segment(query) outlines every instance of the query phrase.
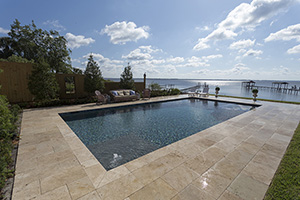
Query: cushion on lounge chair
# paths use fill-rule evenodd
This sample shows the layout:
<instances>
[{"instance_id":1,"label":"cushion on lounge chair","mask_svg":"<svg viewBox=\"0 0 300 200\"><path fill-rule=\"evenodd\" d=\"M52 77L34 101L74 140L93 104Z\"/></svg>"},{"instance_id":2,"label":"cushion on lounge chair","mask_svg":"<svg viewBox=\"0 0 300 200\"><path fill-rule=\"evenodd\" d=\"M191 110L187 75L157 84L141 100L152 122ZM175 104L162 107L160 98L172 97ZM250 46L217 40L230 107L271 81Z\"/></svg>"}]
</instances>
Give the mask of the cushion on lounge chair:
<instances>
[{"instance_id":1,"label":"cushion on lounge chair","mask_svg":"<svg viewBox=\"0 0 300 200\"><path fill-rule=\"evenodd\" d=\"M117 94L118 92L118 96L124 96L124 92L122 91L118 91Z\"/></svg>"},{"instance_id":2,"label":"cushion on lounge chair","mask_svg":"<svg viewBox=\"0 0 300 200\"><path fill-rule=\"evenodd\" d=\"M135 91L131 90L130 93L130 95L135 95L136 94Z\"/></svg>"},{"instance_id":3,"label":"cushion on lounge chair","mask_svg":"<svg viewBox=\"0 0 300 200\"><path fill-rule=\"evenodd\" d=\"M116 91L112 91L111 93L116 96L118 96L118 92Z\"/></svg>"},{"instance_id":4,"label":"cushion on lounge chair","mask_svg":"<svg viewBox=\"0 0 300 200\"><path fill-rule=\"evenodd\" d=\"M130 95L130 91L128 90L124 90L124 95Z\"/></svg>"}]
</instances>

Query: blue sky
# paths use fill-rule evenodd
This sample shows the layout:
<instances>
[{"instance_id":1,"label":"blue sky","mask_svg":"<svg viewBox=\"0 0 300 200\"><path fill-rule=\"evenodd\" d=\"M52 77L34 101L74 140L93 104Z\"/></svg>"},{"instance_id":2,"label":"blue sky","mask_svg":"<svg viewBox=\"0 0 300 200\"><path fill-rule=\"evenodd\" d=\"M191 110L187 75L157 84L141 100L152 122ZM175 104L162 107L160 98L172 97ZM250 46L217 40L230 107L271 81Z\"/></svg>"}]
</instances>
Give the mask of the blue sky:
<instances>
[{"instance_id":1,"label":"blue sky","mask_svg":"<svg viewBox=\"0 0 300 200\"><path fill-rule=\"evenodd\" d=\"M67 1L7 0L0 0L2 9L0 15L0 37L6 36L13 21L18 18L22 25L30 24L33 19L38 27L46 30L55 29L68 40L68 45L72 52L71 56L73 67L85 69L88 55L92 53L99 64L102 73L105 78L118 78L129 61L135 78L141 78L145 72L149 78L194 78L259 79L282 80L300 80L300 0L214 0L207 1L197 0L184 1L180 0L109 0Z\"/></svg>"}]
</instances>

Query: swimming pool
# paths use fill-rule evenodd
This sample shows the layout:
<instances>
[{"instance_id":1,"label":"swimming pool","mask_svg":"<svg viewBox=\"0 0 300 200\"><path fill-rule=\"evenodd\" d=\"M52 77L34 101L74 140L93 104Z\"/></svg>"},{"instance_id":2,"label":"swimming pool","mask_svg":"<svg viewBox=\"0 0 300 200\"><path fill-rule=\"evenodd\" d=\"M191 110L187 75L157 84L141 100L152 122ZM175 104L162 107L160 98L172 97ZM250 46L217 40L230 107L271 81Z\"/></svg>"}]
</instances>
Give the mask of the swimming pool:
<instances>
[{"instance_id":1,"label":"swimming pool","mask_svg":"<svg viewBox=\"0 0 300 200\"><path fill-rule=\"evenodd\" d=\"M105 168L109 170L160 148L175 142L238 115L250 110L253 106L196 99L185 99L181 100L141 104L135 105L75 112L67 113L61 113L60 115L74 132Z\"/></svg>"}]
</instances>

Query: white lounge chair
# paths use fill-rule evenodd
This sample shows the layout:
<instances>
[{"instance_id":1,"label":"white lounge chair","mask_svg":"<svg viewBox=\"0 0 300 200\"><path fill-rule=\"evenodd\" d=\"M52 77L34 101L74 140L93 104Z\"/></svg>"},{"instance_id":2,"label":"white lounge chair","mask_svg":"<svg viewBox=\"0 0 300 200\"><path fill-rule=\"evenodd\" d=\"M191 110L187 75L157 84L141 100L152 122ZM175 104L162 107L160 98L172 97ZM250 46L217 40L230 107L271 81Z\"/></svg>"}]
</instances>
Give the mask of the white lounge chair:
<instances>
[{"instance_id":1,"label":"white lounge chair","mask_svg":"<svg viewBox=\"0 0 300 200\"><path fill-rule=\"evenodd\" d=\"M197 97L199 93L199 91L194 89L194 90L188 92L188 96L193 97Z\"/></svg>"},{"instance_id":2,"label":"white lounge chair","mask_svg":"<svg viewBox=\"0 0 300 200\"><path fill-rule=\"evenodd\" d=\"M208 97L209 95L209 88L208 87L204 87L203 91L199 93L198 92L199 97L203 97L201 96L205 97Z\"/></svg>"}]
</instances>

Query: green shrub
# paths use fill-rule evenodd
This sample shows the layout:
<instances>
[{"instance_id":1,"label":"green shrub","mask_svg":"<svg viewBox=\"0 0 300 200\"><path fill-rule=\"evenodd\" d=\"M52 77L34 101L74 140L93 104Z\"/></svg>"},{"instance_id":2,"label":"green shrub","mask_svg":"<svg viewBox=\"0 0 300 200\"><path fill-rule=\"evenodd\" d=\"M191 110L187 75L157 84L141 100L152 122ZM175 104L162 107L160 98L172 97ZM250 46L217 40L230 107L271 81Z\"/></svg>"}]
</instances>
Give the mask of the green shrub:
<instances>
[{"instance_id":1,"label":"green shrub","mask_svg":"<svg viewBox=\"0 0 300 200\"><path fill-rule=\"evenodd\" d=\"M10 111L9 107L8 102L5 96L0 95L0 156L0 190L2 189L5 184L6 179L11 175L12 175L12 171L9 169L9 165L10 165L12 161L11 156L11 152L13 147L12 142L13 136L15 135L16 129L15 122L17 121L19 112L20 111L18 106L12 106Z\"/></svg>"},{"instance_id":2,"label":"green shrub","mask_svg":"<svg viewBox=\"0 0 300 200\"><path fill-rule=\"evenodd\" d=\"M181 93L179 89L175 88L170 88L172 89L155 90L151 90L151 97L165 96L172 95L177 95Z\"/></svg>"},{"instance_id":3,"label":"green shrub","mask_svg":"<svg viewBox=\"0 0 300 200\"><path fill-rule=\"evenodd\" d=\"M258 93L258 89L254 89L253 88L252 93Z\"/></svg>"},{"instance_id":4,"label":"green shrub","mask_svg":"<svg viewBox=\"0 0 300 200\"><path fill-rule=\"evenodd\" d=\"M179 89L175 88L171 88L173 89L169 89L171 90L169 91L170 95L179 95L181 93Z\"/></svg>"},{"instance_id":5,"label":"green shrub","mask_svg":"<svg viewBox=\"0 0 300 200\"><path fill-rule=\"evenodd\" d=\"M153 91L160 91L162 89L160 85L157 83L152 82L149 86L150 90Z\"/></svg>"}]
</instances>

